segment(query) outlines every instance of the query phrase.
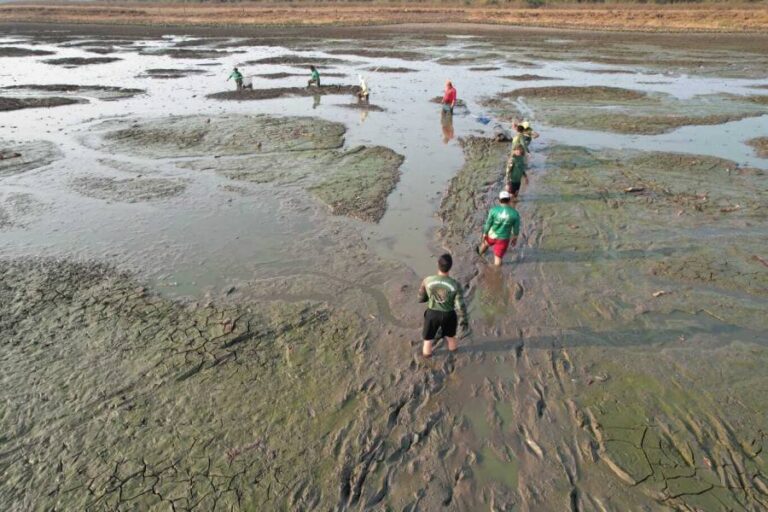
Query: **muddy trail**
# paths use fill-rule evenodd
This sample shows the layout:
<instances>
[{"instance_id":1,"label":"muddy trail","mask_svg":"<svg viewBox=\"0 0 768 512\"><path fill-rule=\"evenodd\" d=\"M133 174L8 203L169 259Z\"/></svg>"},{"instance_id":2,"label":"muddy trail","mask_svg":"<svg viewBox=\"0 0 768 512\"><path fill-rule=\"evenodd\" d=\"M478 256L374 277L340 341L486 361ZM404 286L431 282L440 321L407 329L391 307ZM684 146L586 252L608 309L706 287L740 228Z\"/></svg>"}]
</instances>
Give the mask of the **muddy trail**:
<instances>
[{"instance_id":1,"label":"muddy trail","mask_svg":"<svg viewBox=\"0 0 768 512\"><path fill-rule=\"evenodd\" d=\"M239 31L59 27L59 31L14 27L3 37L13 74L0 77L0 103L61 106L1 112L0 166L0 505L9 510L602 511L762 511L768 509L765 309L768 304L767 207L763 39L587 34L546 31L448 33L410 27ZM527 118L538 132L518 207L522 217L521 239L498 269L474 252L487 211L496 201L510 144L495 139L515 118ZM432 360L419 358L423 307L415 301L420 280L447 249L470 304L470 329L452 356L439 340ZM45 55L78 63L97 51L118 54L116 61L70 68L45 62ZM453 116L442 115L439 94L447 78L458 86L460 104ZM310 63L337 85L305 88ZM236 92L228 77L236 64L255 89ZM358 73L371 87L371 104L356 101Z\"/></svg>"}]
</instances>

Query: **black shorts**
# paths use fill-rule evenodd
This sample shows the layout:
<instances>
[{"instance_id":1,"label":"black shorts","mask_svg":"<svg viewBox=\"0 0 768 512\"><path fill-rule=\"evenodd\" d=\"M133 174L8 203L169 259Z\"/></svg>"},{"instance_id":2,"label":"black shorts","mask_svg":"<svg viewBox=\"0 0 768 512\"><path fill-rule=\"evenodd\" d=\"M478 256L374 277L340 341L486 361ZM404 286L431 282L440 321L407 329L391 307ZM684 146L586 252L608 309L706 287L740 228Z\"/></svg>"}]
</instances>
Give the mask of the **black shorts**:
<instances>
[{"instance_id":1,"label":"black shorts","mask_svg":"<svg viewBox=\"0 0 768 512\"><path fill-rule=\"evenodd\" d=\"M510 191L513 195L517 195L521 187L521 182L508 182L509 187Z\"/></svg>"},{"instance_id":2,"label":"black shorts","mask_svg":"<svg viewBox=\"0 0 768 512\"><path fill-rule=\"evenodd\" d=\"M423 340L435 340L439 328L443 337L453 337L456 335L458 323L457 315L455 311L443 312L435 310L427 309L424 314L423 336L422 337Z\"/></svg>"}]
</instances>

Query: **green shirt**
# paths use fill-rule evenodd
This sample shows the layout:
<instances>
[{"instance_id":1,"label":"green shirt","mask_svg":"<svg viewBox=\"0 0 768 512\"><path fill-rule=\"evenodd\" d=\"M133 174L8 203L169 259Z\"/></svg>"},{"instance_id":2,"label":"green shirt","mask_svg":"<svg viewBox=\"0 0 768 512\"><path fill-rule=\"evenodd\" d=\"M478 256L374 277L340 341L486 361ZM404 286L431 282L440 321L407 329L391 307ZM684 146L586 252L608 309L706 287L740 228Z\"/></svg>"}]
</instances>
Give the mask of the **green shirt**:
<instances>
[{"instance_id":1,"label":"green shirt","mask_svg":"<svg viewBox=\"0 0 768 512\"><path fill-rule=\"evenodd\" d=\"M525 142L525 140L523 134L519 133L517 133L514 137L512 141L513 150L517 147L522 147L524 151L524 153L528 153L528 148Z\"/></svg>"},{"instance_id":2,"label":"green shirt","mask_svg":"<svg viewBox=\"0 0 768 512\"><path fill-rule=\"evenodd\" d=\"M514 183L520 183L525 175L526 177L526 170L525 155L517 155L511 154L506 167L506 181Z\"/></svg>"},{"instance_id":3,"label":"green shirt","mask_svg":"<svg viewBox=\"0 0 768 512\"><path fill-rule=\"evenodd\" d=\"M515 237L518 236L520 227L520 219L519 214L516 209L508 205L497 205L490 210L486 221L483 228L483 234L486 234L492 238L505 240L510 239L513 231Z\"/></svg>"},{"instance_id":4,"label":"green shirt","mask_svg":"<svg viewBox=\"0 0 768 512\"><path fill-rule=\"evenodd\" d=\"M320 75L318 70L316 69L311 72L311 79L315 81L319 80L320 79Z\"/></svg>"},{"instance_id":5,"label":"green shirt","mask_svg":"<svg viewBox=\"0 0 768 512\"><path fill-rule=\"evenodd\" d=\"M422 282L419 291L419 302L427 302L428 309L444 312L456 311L461 318L465 318L467 313L462 288L460 284L454 279L448 276L436 275L425 278Z\"/></svg>"},{"instance_id":6,"label":"green shirt","mask_svg":"<svg viewBox=\"0 0 768 512\"><path fill-rule=\"evenodd\" d=\"M231 79L233 79L237 81L242 80L243 76L242 75L239 71L233 71L229 77L228 80Z\"/></svg>"}]
</instances>

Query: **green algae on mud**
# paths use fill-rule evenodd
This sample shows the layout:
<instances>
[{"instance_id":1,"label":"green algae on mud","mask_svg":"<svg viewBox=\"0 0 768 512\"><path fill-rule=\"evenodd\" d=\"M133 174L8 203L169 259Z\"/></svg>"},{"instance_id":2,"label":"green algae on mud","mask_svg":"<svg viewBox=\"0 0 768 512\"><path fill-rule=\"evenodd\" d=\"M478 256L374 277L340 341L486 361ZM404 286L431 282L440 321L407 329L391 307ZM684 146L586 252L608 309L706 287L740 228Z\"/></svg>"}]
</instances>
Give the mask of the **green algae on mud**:
<instances>
[{"instance_id":1,"label":"green algae on mud","mask_svg":"<svg viewBox=\"0 0 768 512\"><path fill-rule=\"evenodd\" d=\"M231 179L271 185L300 185L331 208L332 213L372 222L380 220L386 209L386 200L398 181L403 157L391 150L380 146L368 147L362 146L342 152L345 129L343 125L313 118L260 116L232 116L211 118L196 116L133 122L129 129L113 124L105 125L103 141L108 147L141 156L164 157L205 157L177 162L179 167L196 170L212 170ZM136 186L141 182L125 181Z\"/></svg>"},{"instance_id":2,"label":"green algae on mud","mask_svg":"<svg viewBox=\"0 0 768 512\"><path fill-rule=\"evenodd\" d=\"M646 135L667 133L679 127L693 125L715 125L765 115L767 111L755 97L743 97L726 94L699 96L686 100L678 99L666 94L650 93L612 87L594 86L590 87L541 87L523 88L501 93L494 98L487 99L482 103L505 117L519 115L518 101L523 101L536 112L540 121L557 126L629 134L642 134Z\"/></svg>"},{"instance_id":3,"label":"green algae on mud","mask_svg":"<svg viewBox=\"0 0 768 512\"><path fill-rule=\"evenodd\" d=\"M165 199L179 195L186 189L186 185L183 181L163 178L143 178L139 177L128 179L117 179L108 177L82 176L72 180L71 186L80 193L86 196L111 201L126 202L130 203Z\"/></svg>"}]
</instances>

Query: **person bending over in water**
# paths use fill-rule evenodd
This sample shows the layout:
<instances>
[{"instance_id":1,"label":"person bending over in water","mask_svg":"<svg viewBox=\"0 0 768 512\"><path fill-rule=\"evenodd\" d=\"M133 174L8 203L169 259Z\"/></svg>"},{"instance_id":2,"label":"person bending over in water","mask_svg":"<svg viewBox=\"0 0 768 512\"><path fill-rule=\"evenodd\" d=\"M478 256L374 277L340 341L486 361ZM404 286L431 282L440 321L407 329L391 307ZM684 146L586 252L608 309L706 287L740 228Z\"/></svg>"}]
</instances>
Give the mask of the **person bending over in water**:
<instances>
[{"instance_id":1,"label":"person bending over in water","mask_svg":"<svg viewBox=\"0 0 768 512\"><path fill-rule=\"evenodd\" d=\"M529 181L526 171L526 164L524 152L521 147L515 147L510 155L506 165L505 172L506 191L511 193L512 197L517 199L523 178L528 187Z\"/></svg>"},{"instance_id":2,"label":"person bending over in water","mask_svg":"<svg viewBox=\"0 0 768 512\"><path fill-rule=\"evenodd\" d=\"M237 67L234 67L233 71L232 72L228 78L227 81L230 79L234 79L236 86L236 90L240 91L243 87L243 76L240 72Z\"/></svg>"},{"instance_id":3,"label":"person bending over in water","mask_svg":"<svg viewBox=\"0 0 768 512\"><path fill-rule=\"evenodd\" d=\"M494 259L494 265L500 266L503 258L509 246L515 247L520 228L520 218L517 210L510 206L511 194L504 190L499 193L499 204L490 210L486 221L483 228L481 244L477 248L477 253L482 257L489 247L493 245Z\"/></svg>"},{"instance_id":4,"label":"person bending over in water","mask_svg":"<svg viewBox=\"0 0 768 512\"><path fill-rule=\"evenodd\" d=\"M320 88L320 76L319 72L314 65L310 65L311 77L309 81L308 82L308 87L315 85Z\"/></svg>"},{"instance_id":5,"label":"person bending over in water","mask_svg":"<svg viewBox=\"0 0 768 512\"><path fill-rule=\"evenodd\" d=\"M369 97L370 91L364 78L362 75L358 75L359 79L360 89L357 94L358 101L364 101L366 104L369 103Z\"/></svg>"},{"instance_id":6,"label":"person bending over in water","mask_svg":"<svg viewBox=\"0 0 768 512\"><path fill-rule=\"evenodd\" d=\"M422 336L423 340L422 355L427 358L432 356L433 343L439 329L447 341L449 351L453 353L458 349L456 337L457 326L461 325L462 329L468 329L468 320L462 287L457 281L449 276L453 261L450 254L443 254L438 259L438 274L427 277L422 281L419 291L419 302L427 302L427 309L424 314L424 320Z\"/></svg>"},{"instance_id":7,"label":"person bending over in water","mask_svg":"<svg viewBox=\"0 0 768 512\"><path fill-rule=\"evenodd\" d=\"M450 114L452 115L456 104L457 98L457 91L450 80L446 82L446 86L444 94L442 101L442 105L443 113Z\"/></svg>"}]
</instances>

